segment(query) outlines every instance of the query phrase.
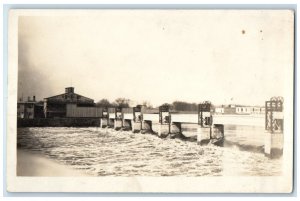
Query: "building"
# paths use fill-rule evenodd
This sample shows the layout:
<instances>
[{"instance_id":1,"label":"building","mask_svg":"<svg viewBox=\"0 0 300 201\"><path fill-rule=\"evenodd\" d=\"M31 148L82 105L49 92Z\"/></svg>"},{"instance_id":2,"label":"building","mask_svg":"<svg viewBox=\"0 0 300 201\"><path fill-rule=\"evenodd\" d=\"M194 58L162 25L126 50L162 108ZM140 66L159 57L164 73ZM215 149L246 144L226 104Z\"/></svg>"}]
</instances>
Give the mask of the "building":
<instances>
[{"instance_id":1,"label":"building","mask_svg":"<svg viewBox=\"0 0 300 201\"><path fill-rule=\"evenodd\" d=\"M42 118L43 118L44 114L43 113L43 103L41 102L36 102L35 97L34 95L32 98L32 100L29 96L26 102L22 99L20 99L17 103L17 118L25 119Z\"/></svg>"},{"instance_id":2,"label":"building","mask_svg":"<svg viewBox=\"0 0 300 201\"><path fill-rule=\"evenodd\" d=\"M22 99L20 99L17 103L17 116L18 118L27 119L33 119L34 117L34 104L36 103L35 98L35 96L33 96L33 100L32 98L31 100L29 96L27 101L25 101Z\"/></svg>"},{"instance_id":3,"label":"building","mask_svg":"<svg viewBox=\"0 0 300 201\"><path fill-rule=\"evenodd\" d=\"M236 114L236 105L231 105L233 104L229 105L225 107L224 108L224 114Z\"/></svg>"},{"instance_id":4,"label":"building","mask_svg":"<svg viewBox=\"0 0 300 201\"><path fill-rule=\"evenodd\" d=\"M215 109L215 113L218 114L224 114L224 107L216 107Z\"/></svg>"},{"instance_id":5,"label":"building","mask_svg":"<svg viewBox=\"0 0 300 201\"><path fill-rule=\"evenodd\" d=\"M47 118L62 117L66 117L67 113L67 105L70 104L74 105L75 104L79 107L94 107L95 105L94 100L81 95L75 93L74 91L74 87L69 87L65 88L65 93L49 97L44 99L44 106L43 104L44 116Z\"/></svg>"},{"instance_id":6,"label":"building","mask_svg":"<svg viewBox=\"0 0 300 201\"><path fill-rule=\"evenodd\" d=\"M215 113L218 114L263 114L265 113L265 109L264 107L256 106L249 106L237 105L233 105L223 106L222 104L222 107L216 107L215 109Z\"/></svg>"},{"instance_id":7,"label":"building","mask_svg":"<svg viewBox=\"0 0 300 201\"><path fill-rule=\"evenodd\" d=\"M251 114L253 110L253 108L252 107L244 106L237 106L236 109L236 113L239 114Z\"/></svg>"},{"instance_id":8,"label":"building","mask_svg":"<svg viewBox=\"0 0 300 201\"><path fill-rule=\"evenodd\" d=\"M99 107L94 107L86 106L88 107L82 106L78 107L77 104L72 103L68 103L66 107L66 117L75 118L79 118L96 117L102 117L102 114L103 108Z\"/></svg>"},{"instance_id":9,"label":"building","mask_svg":"<svg viewBox=\"0 0 300 201\"><path fill-rule=\"evenodd\" d=\"M264 114L265 110L264 107L252 106L237 106L236 109L236 113L239 114Z\"/></svg>"}]
</instances>

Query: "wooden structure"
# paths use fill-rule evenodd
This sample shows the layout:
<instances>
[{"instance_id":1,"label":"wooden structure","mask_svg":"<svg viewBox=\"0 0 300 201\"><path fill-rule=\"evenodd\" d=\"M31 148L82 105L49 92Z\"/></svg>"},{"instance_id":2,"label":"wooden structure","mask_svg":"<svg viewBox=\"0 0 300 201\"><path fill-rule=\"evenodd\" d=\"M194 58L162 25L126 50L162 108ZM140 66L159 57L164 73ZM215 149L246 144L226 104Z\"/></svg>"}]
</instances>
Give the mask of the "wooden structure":
<instances>
[{"instance_id":1,"label":"wooden structure","mask_svg":"<svg viewBox=\"0 0 300 201\"><path fill-rule=\"evenodd\" d=\"M44 100L44 109L43 107L45 119L46 118L63 117L67 117L67 104L75 104L80 107L94 107L95 105L94 100L81 95L75 93L74 91L74 87L68 87L66 88L65 89L65 93L46 98Z\"/></svg>"}]
</instances>

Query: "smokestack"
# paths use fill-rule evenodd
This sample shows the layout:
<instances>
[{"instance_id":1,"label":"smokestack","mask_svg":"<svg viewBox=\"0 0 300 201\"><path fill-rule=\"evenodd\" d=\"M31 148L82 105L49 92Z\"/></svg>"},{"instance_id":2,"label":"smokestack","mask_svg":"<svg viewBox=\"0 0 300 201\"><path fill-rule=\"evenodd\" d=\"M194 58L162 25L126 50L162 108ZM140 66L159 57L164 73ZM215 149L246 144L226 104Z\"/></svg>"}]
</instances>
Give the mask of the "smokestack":
<instances>
[{"instance_id":1,"label":"smokestack","mask_svg":"<svg viewBox=\"0 0 300 201\"><path fill-rule=\"evenodd\" d=\"M35 102L35 96L33 96L33 102Z\"/></svg>"},{"instance_id":2,"label":"smokestack","mask_svg":"<svg viewBox=\"0 0 300 201\"><path fill-rule=\"evenodd\" d=\"M28 103L30 100L30 96L28 96Z\"/></svg>"}]
</instances>

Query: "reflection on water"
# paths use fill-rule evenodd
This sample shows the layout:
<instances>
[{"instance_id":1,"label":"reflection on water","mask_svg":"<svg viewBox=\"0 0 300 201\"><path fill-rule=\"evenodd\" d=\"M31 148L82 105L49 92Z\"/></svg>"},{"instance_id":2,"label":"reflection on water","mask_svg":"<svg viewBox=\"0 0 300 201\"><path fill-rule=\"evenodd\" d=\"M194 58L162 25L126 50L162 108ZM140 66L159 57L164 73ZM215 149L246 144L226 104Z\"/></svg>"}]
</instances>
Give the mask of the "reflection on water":
<instances>
[{"instance_id":1,"label":"reflection on water","mask_svg":"<svg viewBox=\"0 0 300 201\"><path fill-rule=\"evenodd\" d=\"M252 176L266 175L265 176L281 175L281 159L272 160L267 158L261 153L257 153L246 151L240 151L236 146L226 147L217 147L212 145L204 146L200 146L193 142L185 141L178 139L162 139L150 134L133 133L129 131L116 131L112 129L88 128L18 128L18 146L22 148L40 153L61 163L71 166L76 169L80 169L93 176L180 176L220 176L224 175L237 176L241 175Z\"/></svg>"}]
</instances>

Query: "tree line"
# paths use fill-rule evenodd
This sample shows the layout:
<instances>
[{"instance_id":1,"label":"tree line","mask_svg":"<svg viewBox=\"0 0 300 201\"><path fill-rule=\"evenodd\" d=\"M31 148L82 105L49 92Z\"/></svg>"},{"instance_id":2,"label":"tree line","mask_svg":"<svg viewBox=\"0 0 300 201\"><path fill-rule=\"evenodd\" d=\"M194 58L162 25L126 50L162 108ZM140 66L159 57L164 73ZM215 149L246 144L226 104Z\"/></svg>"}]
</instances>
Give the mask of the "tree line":
<instances>
[{"instance_id":1,"label":"tree line","mask_svg":"<svg viewBox=\"0 0 300 201\"><path fill-rule=\"evenodd\" d=\"M117 98L115 101L111 102L107 99L102 99L96 103L96 106L99 107L119 107L126 108L130 107L130 106L132 102L130 99L124 98ZM143 101L141 105L143 105L147 108L153 108L152 104L151 103L147 101Z\"/></svg>"},{"instance_id":2,"label":"tree line","mask_svg":"<svg viewBox=\"0 0 300 201\"><path fill-rule=\"evenodd\" d=\"M171 110L180 111L197 111L198 109L198 104L196 103L192 103L181 101L175 101L172 103L165 103L160 106L169 106ZM117 98L115 101L111 102L107 99L102 99L96 103L96 106L99 107L119 107L126 108L130 107L130 106L132 102L130 99L124 98ZM145 107L150 109L154 107L152 105L151 103L147 101L143 101L141 105L144 105Z\"/></svg>"},{"instance_id":3,"label":"tree line","mask_svg":"<svg viewBox=\"0 0 300 201\"><path fill-rule=\"evenodd\" d=\"M174 101L174 102L170 104L171 103L165 103L161 105L164 106L168 106L171 110L180 111L197 111L198 109L198 104L194 103L192 103L181 101Z\"/></svg>"}]
</instances>

